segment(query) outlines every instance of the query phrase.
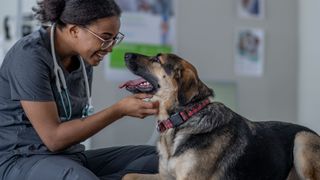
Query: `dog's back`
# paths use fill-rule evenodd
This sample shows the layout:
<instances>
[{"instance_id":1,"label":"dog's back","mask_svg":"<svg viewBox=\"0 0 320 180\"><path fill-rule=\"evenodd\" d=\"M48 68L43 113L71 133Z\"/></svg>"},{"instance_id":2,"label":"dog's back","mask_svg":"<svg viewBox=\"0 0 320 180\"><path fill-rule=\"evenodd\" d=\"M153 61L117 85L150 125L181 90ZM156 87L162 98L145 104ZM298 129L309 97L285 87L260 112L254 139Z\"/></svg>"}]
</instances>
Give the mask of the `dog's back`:
<instances>
[{"instance_id":1,"label":"dog's back","mask_svg":"<svg viewBox=\"0 0 320 180\"><path fill-rule=\"evenodd\" d=\"M300 132L306 132L315 133L308 128L293 124L281 122L257 122L253 123L247 121L248 125L248 130L242 135L248 138L248 143L244 150L244 153L240 156L233 169L232 173L236 179L241 179L245 180L252 179L264 179L281 180L286 179L293 166L294 162L294 143L296 135Z\"/></svg>"}]
</instances>

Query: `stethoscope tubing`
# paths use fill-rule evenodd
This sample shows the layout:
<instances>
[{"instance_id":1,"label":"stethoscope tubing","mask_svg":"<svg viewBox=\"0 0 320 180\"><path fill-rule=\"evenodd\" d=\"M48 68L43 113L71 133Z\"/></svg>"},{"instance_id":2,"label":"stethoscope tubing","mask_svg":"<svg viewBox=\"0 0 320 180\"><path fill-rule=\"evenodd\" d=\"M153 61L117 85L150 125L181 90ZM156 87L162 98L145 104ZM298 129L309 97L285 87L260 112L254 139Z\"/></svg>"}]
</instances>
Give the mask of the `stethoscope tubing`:
<instances>
[{"instance_id":1,"label":"stethoscope tubing","mask_svg":"<svg viewBox=\"0 0 320 180\"><path fill-rule=\"evenodd\" d=\"M67 120L70 120L72 115L72 108L68 90L64 74L62 69L58 64L56 56L55 48L54 43L54 36L56 25L56 23L53 23L51 27L50 36L50 41L51 51L53 59L54 65L54 72L56 77L55 82L58 91L62 104ZM83 117L90 115L94 110L92 103L92 99L90 93L88 78L83 58L79 55L81 64L83 76L84 76L86 93L87 99L87 104L83 113ZM66 104L64 100L65 99L67 100Z\"/></svg>"}]
</instances>

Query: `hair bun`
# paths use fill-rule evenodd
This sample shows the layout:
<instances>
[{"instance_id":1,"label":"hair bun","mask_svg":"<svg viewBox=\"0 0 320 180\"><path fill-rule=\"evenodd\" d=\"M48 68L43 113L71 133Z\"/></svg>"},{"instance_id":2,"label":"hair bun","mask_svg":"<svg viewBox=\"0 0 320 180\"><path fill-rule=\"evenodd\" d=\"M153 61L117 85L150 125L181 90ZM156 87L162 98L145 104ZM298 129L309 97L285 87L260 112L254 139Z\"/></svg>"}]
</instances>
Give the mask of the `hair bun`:
<instances>
[{"instance_id":1,"label":"hair bun","mask_svg":"<svg viewBox=\"0 0 320 180\"><path fill-rule=\"evenodd\" d=\"M38 3L38 7L32 9L35 11L35 15L37 19L41 21L43 23L52 22L56 22L60 20L60 17L64 10L65 6L65 0L43 0L39 2Z\"/></svg>"},{"instance_id":2,"label":"hair bun","mask_svg":"<svg viewBox=\"0 0 320 180\"><path fill-rule=\"evenodd\" d=\"M38 4L38 8L33 8L36 17L42 24L51 23L56 23L62 26L66 24L71 24L80 25L84 26L89 24L98 19L102 18L115 16L120 17L121 13L121 10L115 2L114 0L41 0Z\"/></svg>"}]
</instances>

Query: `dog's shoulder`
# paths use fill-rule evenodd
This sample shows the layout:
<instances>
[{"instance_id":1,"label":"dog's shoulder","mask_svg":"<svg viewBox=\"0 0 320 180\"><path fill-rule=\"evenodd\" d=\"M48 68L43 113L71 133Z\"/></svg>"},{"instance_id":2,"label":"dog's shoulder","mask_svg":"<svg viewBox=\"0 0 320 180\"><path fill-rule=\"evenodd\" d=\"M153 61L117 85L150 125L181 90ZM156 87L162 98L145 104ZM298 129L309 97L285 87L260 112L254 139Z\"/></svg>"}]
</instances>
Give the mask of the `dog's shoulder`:
<instances>
[{"instance_id":1,"label":"dog's shoulder","mask_svg":"<svg viewBox=\"0 0 320 180\"><path fill-rule=\"evenodd\" d=\"M197 130L201 132L202 133L212 131L212 130L220 128L222 126L226 125L232 121L233 120L241 120L244 118L239 115L233 111L221 102L212 102L212 103L202 110L196 115L188 122L184 124L181 128L185 128L190 126L193 127L193 130Z\"/></svg>"},{"instance_id":2,"label":"dog's shoulder","mask_svg":"<svg viewBox=\"0 0 320 180\"><path fill-rule=\"evenodd\" d=\"M184 124L174 130L172 138L176 138L179 137L179 143L174 154L178 155L189 149L196 149L198 150L205 149L211 146L214 146L215 143L219 143L224 142L224 144L235 144L235 141L241 141L244 134L250 134L250 129L246 123L246 119L236 113L222 103L218 102L213 102L206 107Z\"/></svg>"}]
</instances>

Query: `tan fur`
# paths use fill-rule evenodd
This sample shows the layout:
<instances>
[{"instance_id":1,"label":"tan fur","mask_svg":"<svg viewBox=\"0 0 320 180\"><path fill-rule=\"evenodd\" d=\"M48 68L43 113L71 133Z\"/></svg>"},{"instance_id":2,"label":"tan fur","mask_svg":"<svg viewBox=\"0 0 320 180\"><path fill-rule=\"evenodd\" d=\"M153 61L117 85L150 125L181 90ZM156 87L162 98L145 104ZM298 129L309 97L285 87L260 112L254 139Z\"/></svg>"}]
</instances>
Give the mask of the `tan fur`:
<instances>
[{"instance_id":1,"label":"tan fur","mask_svg":"<svg viewBox=\"0 0 320 180\"><path fill-rule=\"evenodd\" d=\"M311 180L320 180L320 139L318 136L308 132L301 132L296 135L294 149L294 163L296 170L298 174L302 179Z\"/></svg>"},{"instance_id":2,"label":"tan fur","mask_svg":"<svg viewBox=\"0 0 320 180\"><path fill-rule=\"evenodd\" d=\"M290 172L286 180L301 180L298 175L294 167L293 167Z\"/></svg>"},{"instance_id":3,"label":"tan fur","mask_svg":"<svg viewBox=\"0 0 320 180\"><path fill-rule=\"evenodd\" d=\"M162 68L157 68L157 66L154 67L150 69L156 77L157 77L162 80L158 82L161 87L161 89L152 97L151 101L159 101L160 105L159 106L159 112L157 116L157 119L160 120L164 120L168 118L168 115L166 110L170 107L174 106L174 102L176 98L177 94L176 91L177 93L178 86L176 82L172 80L172 77L168 77Z\"/></svg>"},{"instance_id":4,"label":"tan fur","mask_svg":"<svg viewBox=\"0 0 320 180\"><path fill-rule=\"evenodd\" d=\"M169 164L170 170L174 171L171 173L174 174L177 180L178 179L191 179L192 177L192 171L195 167L197 162L197 160L195 156L197 154L191 151L188 151L186 152L178 158L173 158L169 159Z\"/></svg>"},{"instance_id":5,"label":"tan fur","mask_svg":"<svg viewBox=\"0 0 320 180\"><path fill-rule=\"evenodd\" d=\"M198 151L195 150L189 151L182 155L177 158L172 158L172 154L175 150L175 147L180 143L179 138L186 136L187 132L180 132L176 134L174 142L171 140L172 134L171 136L172 130L168 130L165 134L161 135L160 140L158 147L161 159L160 162L160 174L165 174L166 179L170 179L170 177L174 177L177 179L186 179L195 180L193 179L201 180L205 180L212 176L212 174L206 174L208 166L202 166L205 165L215 166L214 162L216 162L218 157L227 146L229 144L230 138L227 133L222 136L215 138L215 142L209 147L204 150ZM218 178L223 172L217 172L214 177Z\"/></svg>"},{"instance_id":6,"label":"tan fur","mask_svg":"<svg viewBox=\"0 0 320 180\"><path fill-rule=\"evenodd\" d=\"M186 66L185 70L184 70L182 75L181 81L186 83L192 81L194 81L194 85L190 87L186 88L183 87L183 89L185 89L184 95L188 101L192 99L191 98L197 95L198 94L197 89L198 91L197 80L198 80L196 75L196 71L191 70L193 69L188 68L186 68L190 66L185 65L187 64L185 63L181 63L185 66ZM183 82L182 85L184 84Z\"/></svg>"},{"instance_id":7,"label":"tan fur","mask_svg":"<svg viewBox=\"0 0 320 180\"><path fill-rule=\"evenodd\" d=\"M159 174L144 174L132 173L128 173L130 174L126 174L122 179L123 180L164 180L160 178Z\"/></svg>"},{"instance_id":8,"label":"tan fur","mask_svg":"<svg viewBox=\"0 0 320 180\"><path fill-rule=\"evenodd\" d=\"M230 137L226 134L219 137L215 138L216 143L214 143L209 147L203 150L199 151L194 151L197 163L195 165L188 174L188 177L193 180L195 179L199 180L216 179L221 179L223 174L223 170L219 171L215 171L215 173L213 174L209 174L213 172L211 171L207 170L212 168L210 167L214 167L218 165L214 163L217 162L219 156L228 145L230 140ZM184 161L184 163L189 163L186 161Z\"/></svg>"}]
</instances>

